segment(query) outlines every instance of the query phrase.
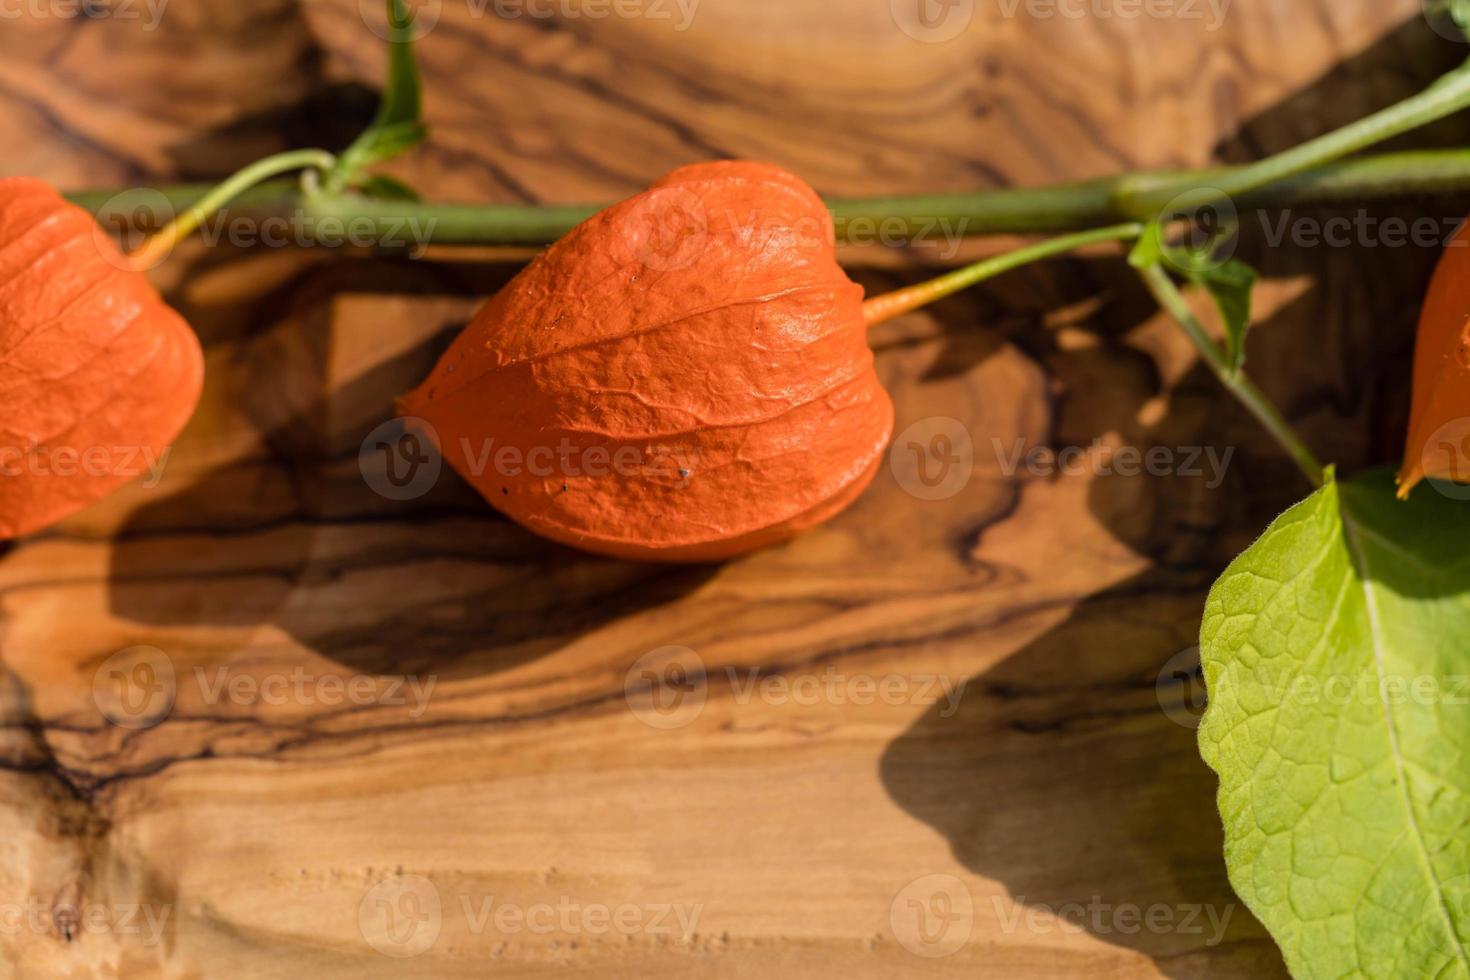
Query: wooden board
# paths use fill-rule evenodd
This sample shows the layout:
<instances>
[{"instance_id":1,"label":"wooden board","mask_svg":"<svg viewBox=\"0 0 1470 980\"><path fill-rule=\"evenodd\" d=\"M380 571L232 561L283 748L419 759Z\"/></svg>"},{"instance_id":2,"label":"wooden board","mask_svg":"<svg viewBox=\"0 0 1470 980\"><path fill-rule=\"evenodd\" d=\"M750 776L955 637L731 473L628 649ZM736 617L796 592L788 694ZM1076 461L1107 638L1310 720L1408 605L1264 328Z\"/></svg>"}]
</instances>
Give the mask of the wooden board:
<instances>
[{"instance_id":1,"label":"wooden board","mask_svg":"<svg viewBox=\"0 0 1470 980\"><path fill-rule=\"evenodd\" d=\"M136 486L0 558L0 977L672 977L1261 978L1285 975L1278 953L1227 887L1211 777L1194 752L1189 656L1208 582L1303 486L1280 454L1214 384L1114 255L1095 254L1031 270L884 327L873 338L900 420L893 464L848 514L792 544L715 568L662 568L599 560L546 544L499 518L451 476L409 502L377 495L359 471L358 446L514 265L443 253L417 263L354 253L191 245L158 278L206 341L210 372L205 401L155 486ZM450 0L421 44L433 140L391 170L443 199L566 202L625 196L676 164L722 156L760 156L796 169L830 195L898 194L1039 182L1259 156L1394 100L1464 54L1424 29L1416 0L1234 0L1224 17L1043 16L1050 6L978 4L970 27L948 43L920 43L899 30L888 0L702 0L691 20L595 16L592 0L567 0L549 20ZM122 18L27 17L0 31L0 172L41 174L68 188L211 177L284 146L348 137L371 109L385 57L352 0L194 0L168 7L154 31ZM1250 368L1321 453L1348 468L1395 459L1404 420L1414 308L1434 252L1420 248L1273 249L1250 219L1244 249L1267 273ZM1018 447L1094 447L1166 448L1177 471L1195 449L1232 454L1224 474L1062 475L1004 465ZM917 280L944 260L932 248L844 254L870 290ZM975 466L932 493L916 475L941 476L934 435L964 432ZM1415 202L1396 213L1455 217L1461 203Z\"/></svg>"}]
</instances>

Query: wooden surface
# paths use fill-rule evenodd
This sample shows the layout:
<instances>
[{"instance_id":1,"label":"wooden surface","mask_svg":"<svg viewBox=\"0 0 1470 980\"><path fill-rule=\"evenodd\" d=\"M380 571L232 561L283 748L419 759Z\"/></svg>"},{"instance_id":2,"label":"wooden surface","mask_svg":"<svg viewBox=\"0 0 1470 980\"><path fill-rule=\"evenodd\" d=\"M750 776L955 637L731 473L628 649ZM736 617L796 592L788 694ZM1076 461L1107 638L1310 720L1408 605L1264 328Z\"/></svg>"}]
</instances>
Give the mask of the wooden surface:
<instances>
[{"instance_id":1,"label":"wooden surface","mask_svg":"<svg viewBox=\"0 0 1470 980\"><path fill-rule=\"evenodd\" d=\"M497 517L452 476L407 503L383 499L361 477L357 447L515 264L192 245L157 275L206 342L211 374L204 403L155 488L137 486L0 558L0 977L670 977L1265 978L1285 975L1273 945L1228 889L1210 775L1195 753L1184 684L1163 668L1193 643L1205 589L1223 564L1305 489L1280 455L1215 386L1114 256L1056 262L885 326L873 338L902 429L956 418L977 446L969 484L948 500L921 500L889 468L840 520L789 545L713 569L661 568L598 560L542 543ZM1217 31L1191 19L1006 17L985 2L957 40L920 44L897 30L886 0L702 0L687 31L655 18L497 18L451 0L421 47L433 140L392 170L441 199L575 201L625 196L676 164L720 156L759 156L794 168L830 195L892 194L1022 184L1260 155L1392 101L1464 54L1424 29L1417 0L1235 0ZM351 0L175 0L154 32L117 18L8 20L0 30L0 172L41 174L68 188L215 176L284 146L346 138L371 110L384 54ZM1417 248L1270 249L1256 233L1242 247L1268 273L1250 367L1322 453L1349 468L1394 459L1405 414L1413 309L1433 253ZM994 445L1087 446L1234 448L1223 485L1198 477L1005 474ZM870 290L918 280L933 250L851 249L844 258ZM682 686L645 691L640 657L668 646L687 648ZM1449 218L1459 204L1402 206Z\"/></svg>"}]
</instances>

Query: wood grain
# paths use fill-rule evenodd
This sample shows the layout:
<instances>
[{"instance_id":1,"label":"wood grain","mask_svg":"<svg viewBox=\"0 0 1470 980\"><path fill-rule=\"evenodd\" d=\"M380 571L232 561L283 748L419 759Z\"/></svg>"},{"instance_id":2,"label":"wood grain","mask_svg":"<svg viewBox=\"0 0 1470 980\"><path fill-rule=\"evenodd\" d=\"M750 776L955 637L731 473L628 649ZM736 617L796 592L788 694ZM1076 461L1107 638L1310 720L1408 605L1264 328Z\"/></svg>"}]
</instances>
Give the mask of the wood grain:
<instances>
[{"instance_id":1,"label":"wood grain","mask_svg":"<svg viewBox=\"0 0 1470 980\"><path fill-rule=\"evenodd\" d=\"M663 568L597 560L543 543L497 517L452 476L410 502L378 496L359 471L358 446L515 264L193 244L159 278L208 345L206 400L154 487L136 486L0 556L0 969L4 977L678 977L1257 978L1285 975L1277 952L1226 884L1211 777L1195 753L1185 669L1211 577L1304 489L1279 453L1212 382L1115 256L1091 255L1024 272L879 329L873 341L900 418L894 464L840 520L789 545L715 568ZM955 41L924 45L899 32L886 2L703 0L686 31L663 19L594 17L583 0L550 18L483 16L454 0L421 43L433 139L391 170L442 199L576 201L624 196L676 164L720 156L758 156L795 168L831 195L892 194L1030 183L1268 153L1408 93L1463 53L1424 29L1415 0L1235 1L1216 31L1186 18L1007 16L988 3ZM155 32L116 18L31 17L0 32L1 168L76 187L217 176L270 150L345 137L370 112L384 52L350 0L195 0L169 7ZM1394 458L1406 408L1412 319L1431 249L1274 249L1249 219L1242 249L1267 272L1250 368L1321 452L1349 469ZM1233 450L1226 475L1052 476L1002 467L1013 447L1085 447ZM975 466L961 493L924 501L910 478L940 418L956 419L975 444ZM844 254L870 289L915 281L941 257L916 248ZM686 648L682 687L645 692L641 657L666 647ZM1454 216L1462 203L1412 202L1391 213Z\"/></svg>"}]
</instances>

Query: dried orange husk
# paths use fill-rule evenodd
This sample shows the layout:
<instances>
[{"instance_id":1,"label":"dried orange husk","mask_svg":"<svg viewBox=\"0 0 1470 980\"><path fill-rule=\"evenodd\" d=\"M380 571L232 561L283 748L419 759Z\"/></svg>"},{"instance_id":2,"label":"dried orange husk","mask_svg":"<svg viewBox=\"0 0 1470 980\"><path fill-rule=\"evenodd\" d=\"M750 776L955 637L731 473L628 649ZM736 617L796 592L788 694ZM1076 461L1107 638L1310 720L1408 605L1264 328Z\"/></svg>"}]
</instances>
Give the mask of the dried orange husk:
<instances>
[{"instance_id":1,"label":"dried orange husk","mask_svg":"<svg viewBox=\"0 0 1470 980\"><path fill-rule=\"evenodd\" d=\"M800 179L771 165L726 161L677 169L643 193L595 215L555 244L482 308L422 386L401 400L400 413L422 420L450 464L499 510L540 535L590 551L626 558L683 561L720 560L791 536L837 515L857 497L875 475L892 430L893 406L875 371L862 309L863 292L836 262L831 216L818 195Z\"/></svg>"},{"instance_id":2,"label":"dried orange husk","mask_svg":"<svg viewBox=\"0 0 1470 980\"><path fill-rule=\"evenodd\" d=\"M1465 225L1448 245L1432 278L1421 313L1415 355L1412 408L1405 457L1399 477L1399 495L1404 498L1424 478L1470 484L1470 224Z\"/></svg>"},{"instance_id":3,"label":"dried orange husk","mask_svg":"<svg viewBox=\"0 0 1470 980\"><path fill-rule=\"evenodd\" d=\"M159 471L171 442L195 409L202 385L203 365L199 342L184 320L167 306L143 273L134 269L89 213L65 201L43 180L11 177L0 183L0 412L0 538L16 537L47 526L83 508L135 478Z\"/></svg>"}]
</instances>

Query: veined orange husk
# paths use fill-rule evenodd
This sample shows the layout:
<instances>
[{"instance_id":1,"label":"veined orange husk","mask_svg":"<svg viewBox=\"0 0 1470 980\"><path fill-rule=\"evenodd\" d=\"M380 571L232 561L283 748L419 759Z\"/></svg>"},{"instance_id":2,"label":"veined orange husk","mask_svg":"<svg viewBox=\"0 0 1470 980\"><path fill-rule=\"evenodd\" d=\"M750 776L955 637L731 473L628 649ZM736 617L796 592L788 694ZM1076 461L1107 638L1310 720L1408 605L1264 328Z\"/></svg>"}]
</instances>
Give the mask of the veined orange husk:
<instances>
[{"instance_id":1,"label":"veined orange husk","mask_svg":"<svg viewBox=\"0 0 1470 980\"><path fill-rule=\"evenodd\" d=\"M135 271L89 213L65 201L44 180L13 178L0 182L0 412L0 539L23 535L59 521L157 466L196 406L202 386L203 361L198 339L182 318L165 303L141 271Z\"/></svg>"},{"instance_id":2,"label":"veined orange husk","mask_svg":"<svg viewBox=\"0 0 1470 980\"><path fill-rule=\"evenodd\" d=\"M864 293L837 264L830 213L815 192L797 177L770 165L726 161L677 169L643 193L591 217L554 245L482 308L421 387L400 400L400 413L426 420L447 461L499 510L538 534L585 550L625 558L692 562L719 560L791 537L842 512L872 480L892 432L893 406L876 373L861 306ZM590 472L604 454L624 462ZM532 472L531 452L543 462Z\"/></svg>"},{"instance_id":3,"label":"veined orange husk","mask_svg":"<svg viewBox=\"0 0 1470 980\"><path fill-rule=\"evenodd\" d=\"M1466 223L1446 249L1432 278L1421 312L1415 355L1412 408L1405 457L1399 477L1399 496L1406 497L1415 485L1426 478L1470 483L1470 223Z\"/></svg>"}]
</instances>

